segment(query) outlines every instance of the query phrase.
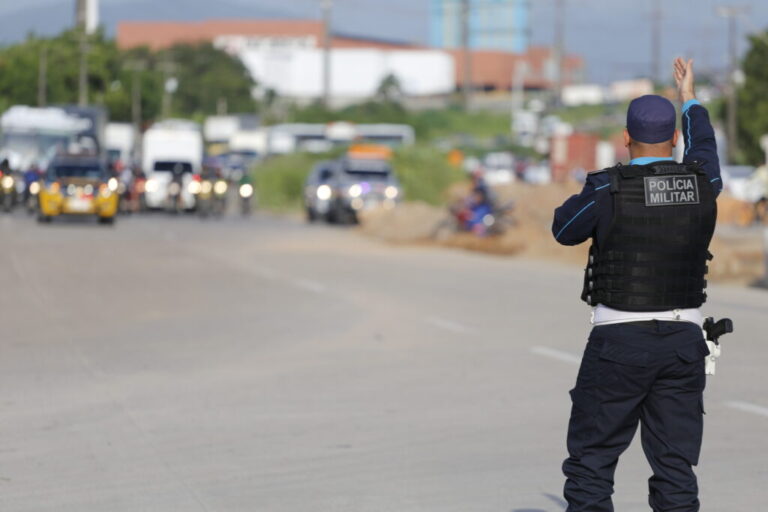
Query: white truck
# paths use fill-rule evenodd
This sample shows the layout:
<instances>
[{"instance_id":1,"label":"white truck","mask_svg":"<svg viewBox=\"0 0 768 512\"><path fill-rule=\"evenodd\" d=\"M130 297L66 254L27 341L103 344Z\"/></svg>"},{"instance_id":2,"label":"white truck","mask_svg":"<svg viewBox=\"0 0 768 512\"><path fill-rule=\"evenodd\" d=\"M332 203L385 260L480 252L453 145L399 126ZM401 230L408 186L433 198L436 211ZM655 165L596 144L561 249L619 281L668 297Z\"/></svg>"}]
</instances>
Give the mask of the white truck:
<instances>
[{"instance_id":1,"label":"white truck","mask_svg":"<svg viewBox=\"0 0 768 512\"><path fill-rule=\"evenodd\" d=\"M78 134L87 127L88 121L71 115L60 108L55 107L41 108L16 105L10 108L0 117L0 129L2 133L0 140L0 160L7 159L12 170L18 172L25 172L33 166L45 167L57 150L67 150Z\"/></svg>"},{"instance_id":2,"label":"white truck","mask_svg":"<svg viewBox=\"0 0 768 512\"><path fill-rule=\"evenodd\" d=\"M106 127L105 144L110 164L119 161L124 165L131 165L134 156L135 140L134 127L129 123L109 123Z\"/></svg>"},{"instance_id":3,"label":"white truck","mask_svg":"<svg viewBox=\"0 0 768 512\"><path fill-rule=\"evenodd\" d=\"M142 166L147 178L145 189L146 204L148 208L191 209L195 206L194 196L189 190L189 186L193 179L193 175L201 172L204 149L202 132L198 124L188 120L172 119L156 123L144 133L142 149Z\"/></svg>"}]
</instances>

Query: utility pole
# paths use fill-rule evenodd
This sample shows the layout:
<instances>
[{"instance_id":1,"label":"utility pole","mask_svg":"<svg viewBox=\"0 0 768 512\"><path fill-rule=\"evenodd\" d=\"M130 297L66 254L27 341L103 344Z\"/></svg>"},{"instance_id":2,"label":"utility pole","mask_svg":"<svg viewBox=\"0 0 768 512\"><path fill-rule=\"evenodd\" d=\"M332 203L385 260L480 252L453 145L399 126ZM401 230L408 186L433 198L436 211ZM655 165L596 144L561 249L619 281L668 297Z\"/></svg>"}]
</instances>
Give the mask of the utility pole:
<instances>
[{"instance_id":1,"label":"utility pole","mask_svg":"<svg viewBox=\"0 0 768 512\"><path fill-rule=\"evenodd\" d=\"M39 59L38 82L38 89L37 102L39 107L45 107L47 103L47 71L48 49L47 44L43 43L40 49Z\"/></svg>"},{"instance_id":2,"label":"utility pole","mask_svg":"<svg viewBox=\"0 0 768 512\"><path fill-rule=\"evenodd\" d=\"M469 111L473 87L472 76L471 30L470 25L470 0L461 0L461 20L462 40L463 62L462 97L463 104L465 109Z\"/></svg>"},{"instance_id":3,"label":"utility pole","mask_svg":"<svg viewBox=\"0 0 768 512\"><path fill-rule=\"evenodd\" d=\"M330 108L331 97L332 93L331 88L331 27L333 0L321 0L322 15L324 28L323 41L323 90L322 101L326 108Z\"/></svg>"},{"instance_id":4,"label":"utility pole","mask_svg":"<svg viewBox=\"0 0 768 512\"><path fill-rule=\"evenodd\" d=\"M554 85L554 102L555 106L560 106L564 81L564 55L565 9L565 0L555 0L555 17L553 59L555 68Z\"/></svg>"},{"instance_id":5,"label":"utility pole","mask_svg":"<svg viewBox=\"0 0 768 512\"><path fill-rule=\"evenodd\" d=\"M652 15L652 30L651 53L651 77L655 85L662 83L661 74L661 33L663 14L661 3L661 0L654 0L654 3Z\"/></svg>"},{"instance_id":6,"label":"utility pole","mask_svg":"<svg viewBox=\"0 0 768 512\"><path fill-rule=\"evenodd\" d=\"M78 104L82 107L88 105L88 62L89 44L87 35L84 28L82 28L79 34L80 42L79 46L80 54L79 70L78 89Z\"/></svg>"},{"instance_id":7,"label":"utility pole","mask_svg":"<svg viewBox=\"0 0 768 512\"><path fill-rule=\"evenodd\" d=\"M78 102L79 106L86 106L88 102L88 65L87 58L89 50L87 31L87 0L77 0L75 18L77 31L79 38L79 49L80 55L78 81Z\"/></svg>"},{"instance_id":8,"label":"utility pole","mask_svg":"<svg viewBox=\"0 0 768 512\"><path fill-rule=\"evenodd\" d=\"M87 20L87 10L88 4L87 0L76 0L75 24L77 28L82 28L80 29L86 30Z\"/></svg>"},{"instance_id":9,"label":"utility pole","mask_svg":"<svg viewBox=\"0 0 768 512\"><path fill-rule=\"evenodd\" d=\"M161 118L166 119L170 117L172 109L172 96L175 92L178 86L178 83L172 75L176 70L176 64L170 60L170 55L166 54L164 61L158 66L163 73L164 78L163 83L163 93L161 107Z\"/></svg>"},{"instance_id":10,"label":"utility pole","mask_svg":"<svg viewBox=\"0 0 768 512\"><path fill-rule=\"evenodd\" d=\"M728 163L733 163L734 159L738 152L737 121L737 110L738 106L737 97L737 89L736 76L739 68L738 61L738 27L737 23L738 17L748 12L748 7L736 5L717 6L717 14L727 20L728 26L729 55L728 78L727 111L727 117Z\"/></svg>"},{"instance_id":11,"label":"utility pole","mask_svg":"<svg viewBox=\"0 0 768 512\"><path fill-rule=\"evenodd\" d=\"M141 84L141 74L146 68L146 63L140 60L128 62L125 67L132 72L131 99L131 109L134 138L134 149L137 154L131 156L137 160L141 150L140 144L141 138L142 108L141 101L142 97Z\"/></svg>"}]
</instances>

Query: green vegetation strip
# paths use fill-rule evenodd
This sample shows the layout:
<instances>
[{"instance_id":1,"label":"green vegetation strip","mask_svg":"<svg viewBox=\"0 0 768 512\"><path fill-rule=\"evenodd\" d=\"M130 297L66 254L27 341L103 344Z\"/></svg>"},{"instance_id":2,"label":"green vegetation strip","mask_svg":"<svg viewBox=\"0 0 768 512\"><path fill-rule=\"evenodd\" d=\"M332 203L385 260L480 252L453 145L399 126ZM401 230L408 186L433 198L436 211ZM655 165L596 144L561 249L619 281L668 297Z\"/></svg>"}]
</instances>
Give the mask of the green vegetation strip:
<instances>
[{"instance_id":1,"label":"green vegetation strip","mask_svg":"<svg viewBox=\"0 0 768 512\"><path fill-rule=\"evenodd\" d=\"M446 154L434 148L416 145L398 150L395 154L393 164L396 173L403 187L405 199L409 201L423 201L436 205L444 204L446 197L445 192L450 185L465 178L464 171L448 164ZM316 155L304 153L272 158L255 169L254 175L260 206L267 209L280 212L297 211L302 209L304 183L313 166L321 161L336 158L333 154Z\"/></svg>"}]
</instances>

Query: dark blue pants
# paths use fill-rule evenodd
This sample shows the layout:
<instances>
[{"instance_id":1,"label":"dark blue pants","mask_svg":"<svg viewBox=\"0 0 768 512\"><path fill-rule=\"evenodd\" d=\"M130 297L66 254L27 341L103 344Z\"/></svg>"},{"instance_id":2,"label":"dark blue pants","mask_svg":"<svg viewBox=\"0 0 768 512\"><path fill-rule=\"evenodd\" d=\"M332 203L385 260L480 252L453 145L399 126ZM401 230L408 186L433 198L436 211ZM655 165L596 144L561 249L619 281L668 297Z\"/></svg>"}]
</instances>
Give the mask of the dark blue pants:
<instances>
[{"instance_id":1,"label":"dark blue pants","mask_svg":"<svg viewBox=\"0 0 768 512\"><path fill-rule=\"evenodd\" d=\"M612 512L613 478L619 457L629 445L640 423L642 447L654 474L649 480L649 503L654 512L697 512L699 508L697 479L692 469L698 462L702 438L703 421L704 359L708 352L700 327L688 322L651 321L599 326L593 329L584 353L575 388L571 391L572 407L567 443L569 454L562 467L567 478L564 494L568 504L567 512Z\"/></svg>"}]
</instances>

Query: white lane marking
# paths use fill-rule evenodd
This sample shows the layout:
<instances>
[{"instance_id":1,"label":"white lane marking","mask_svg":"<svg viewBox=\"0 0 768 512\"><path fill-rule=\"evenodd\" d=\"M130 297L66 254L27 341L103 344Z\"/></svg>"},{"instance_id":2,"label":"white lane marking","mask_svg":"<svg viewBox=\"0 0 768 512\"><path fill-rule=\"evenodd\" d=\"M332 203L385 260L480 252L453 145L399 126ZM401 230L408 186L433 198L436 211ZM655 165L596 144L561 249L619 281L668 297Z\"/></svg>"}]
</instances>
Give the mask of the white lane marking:
<instances>
[{"instance_id":1,"label":"white lane marking","mask_svg":"<svg viewBox=\"0 0 768 512\"><path fill-rule=\"evenodd\" d=\"M468 327L459 323L434 316L424 318L426 322L436 327L456 333L466 333L472 330Z\"/></svg>"},{"instance_id":2,"label":"white lane marking","mask_svg":"<svg viewBox=\"0 0 768 512\"><path fill-rule=\"evenodd\" d=\"M326 286L318 282L306 279L297 278L293 278L288 280L291 284L299 288L315 293L321 294L326 292L327 290Z\"/></svg>"},{"instance_id":3,"label":"white lane marking","mask_svg":"<svg viewBox=\"0 0 768 512\"><path fill-rule=\"evenodd\" d=\"M725 405L731 408L750 413L762 416L768 418L768 407L761 406L747 402L737 401L728 401Z\"/></svg>"},{"instance_id":4,"label":"white lane marking","mask_svg":"<svg viewBox=\"0 0 768 512\"><path fill-rule=\"evenodd\" d=\"M581 357L571 353L543 346L534 346L529 350L534 354L546 357L570 364L579 365L581 362Z\"/></svg>"}]
</instances>

